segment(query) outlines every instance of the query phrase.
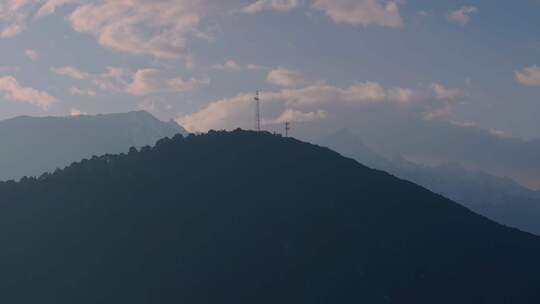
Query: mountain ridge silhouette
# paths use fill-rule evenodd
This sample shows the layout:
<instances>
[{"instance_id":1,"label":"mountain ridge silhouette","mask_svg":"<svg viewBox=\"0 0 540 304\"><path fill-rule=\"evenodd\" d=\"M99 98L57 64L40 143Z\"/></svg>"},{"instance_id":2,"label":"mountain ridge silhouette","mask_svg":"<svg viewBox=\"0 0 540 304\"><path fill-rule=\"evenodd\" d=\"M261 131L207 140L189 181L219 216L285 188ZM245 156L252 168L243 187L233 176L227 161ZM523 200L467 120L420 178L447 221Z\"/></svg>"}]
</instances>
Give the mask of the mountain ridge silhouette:
<instances>
[{"instance_id":1,"label":"mountain ridge silhouette","mask_svg":"<svg viewBox=\"0 0 540 304\"><path fill-rule=\"evenodd\" d=\"M0 239L5 249L0 252L0 284L6 288L0 295L0 301L8 303L207 303L225 302L248 303L435 303L533 303L540 299L538 284L540 237L500 225L434 193L380 171L370 169L329 149L266 133L236 130L162 139L153 147L145 147L117 155L109 154L77 162L66 168L40 177L0 183L1 222Z\"/></svg>"}]
</instances>

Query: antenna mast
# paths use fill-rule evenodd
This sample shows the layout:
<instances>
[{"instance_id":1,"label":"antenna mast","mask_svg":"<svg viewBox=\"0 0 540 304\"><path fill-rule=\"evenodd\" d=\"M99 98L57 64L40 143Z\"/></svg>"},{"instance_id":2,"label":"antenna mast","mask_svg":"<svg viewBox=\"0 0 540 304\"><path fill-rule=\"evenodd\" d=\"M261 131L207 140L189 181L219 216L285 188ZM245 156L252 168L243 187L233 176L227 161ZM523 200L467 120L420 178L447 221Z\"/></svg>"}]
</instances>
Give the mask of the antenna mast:
<instances>
[{"instance_id":1,"label":"antenna mast","mask_svg":"<svg viewBox=\"0 0 540 304\"><path fill-rule=\"evenodd\" d=\"M261 131L261 126L260 109L260 93L258 90L254 99L256 102L256 129L257 131Z\"/></svg>"},{"instance_id":2,"label":"antenna mast","mask_svg":"<svg viewBox=\"0 0 540 304\"><path fill-rule=\"evenodd\" d=\"M288 122L285 122L285 137L289 137L290 126L290 122L286 121Z\"/></svg>"}]
</instances>

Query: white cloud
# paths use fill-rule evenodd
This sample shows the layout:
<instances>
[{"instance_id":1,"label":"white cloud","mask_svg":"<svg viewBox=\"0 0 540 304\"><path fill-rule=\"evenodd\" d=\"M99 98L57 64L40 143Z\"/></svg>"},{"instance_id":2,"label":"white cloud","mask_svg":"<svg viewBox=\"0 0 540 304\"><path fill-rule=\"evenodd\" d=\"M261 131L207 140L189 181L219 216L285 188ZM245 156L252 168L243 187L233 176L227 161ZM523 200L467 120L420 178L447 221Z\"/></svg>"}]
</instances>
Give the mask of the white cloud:
<instances>
[{"instance_id":1,"label":"white cloud","mask_svg":"<svg viewBox=\"0 0 540 304\"><path fill-rule=\"evenodd\" d=\"M279 92L278 94L270 95L273 99L278 99L285 100L288 104L296 106L318 105L327 103L364 104L369 104L385 102L395 103L399 104L412 102L412 98L416 96L410 89L396 88L387 89L377 82L371 82L359 82L354 84L347 88L341 88L323 83L316 83L300 89L286 89Z\"/></svg>"},{"instance_id":2,"label":"white cloud","mask_svg":"<svg viewBox=\"0 0 540 304\"><path fill-rule=\"evenodd\" d=\"M221 64L216 64L212 66L213 69L220 70L226 70L236 72L244 70L267 70L268 68L263 66L254 64L250 64L244 65L240 64L234 60L227 60L225 63Z\"/></svg>"},{"instance_id":3,"label":"white cloud","mask_svg":"<svg viewBox=\"0 0 540 304\"><path fill-rule=\"evenodd\" d=\"M9 38L15 36L24 30L25 26L26 19L29 13L28 9L33 2L33 0L2 0L0 3L0 38Z\"/></svg>"},{"instance_id":4,"label":"white cloud","mask_svg":"<svg viewBox=\"0 0 540 304\"><path fill-rule=\"evenodd\" d=\"M468 24L471 18L471 15L476 13L478 12L478 8L471 6L464 6L459 9L451 12L447 15L448 20L449 20L458 24L464 26Z\"/></svg>"},{"instance_id":5,"label":"white cloud","mask_svg":"<svg viewBox=\"0 0 540 304\"><path fill-rule=\"evenodd\" d=\"M412 103L414 100L418 100L420 96L413 90L408 88L392 88L387 91L387 99L395 102L399 104L406 105Z\"/></svg>"},{"instance_id":6,"label":"white cloud","mask_svg":"<svg viewBox=\"0 0 540 304\"><path fill-rule=\"evenodd\" d=\"M270 71L267 76L267 81L268 83L283 87L295 87L304 85L308 83L300 72L294 71L283 67L279 67Z\"/></svg>"},{"instance_id":7,"label":"white cloud","mask_svg":"<svg viewBox=\"0 0 540 304\"><path fill-rule=\"evenodd\" d=\"M434 99L440 103L436 104L427 104L424 110L423 115L425 120L431 120L443 117L447 117L452 113L453 107L456 103L456 102L465 97L465 93L461 89L453 88L449 88L439 83L435 83L430 86L433 95L429 97Z\"/></svg>"},{"instance_id":8,"label":"white cloud","mask_svg":"<svg viewBox=\"0 0 540 304\"><path fill-rule=\"evenodd\" d=\"M300 0L259 0L247 6L242 9L243 12L251 14L258 13L265 10L269 10L282 11L282 12L291 10L296 8L300 6L301 2Z\"/></svg>"},{"instance_id":9,"label":"white cloud","mask_svg":"<svg viewBox=\"0 0 540 304\"><path fill-rule=\"evenodd\" d=\"M223 64L217 64L212 67L215 69L222 70L239 71L243 69L243 67L235 61L233 60L229 60Z\"/></svg>"},{"instance_id":10,"label":"white cloud","mask_svg":"<svg viewBox=\"0 0 540 304\"><path fill-rule=\"evenodd\" d=\"M21 86L16 79L12 76L6 76L4 77L0 77L0 92L3 92L5 97L6 98L13 101L22 102L34 105L39 107L45 110L57 100L46 92L37 90L33 88L25 87Z\"/></svg>"},{"instance_id":11,"label":"white cloud","mask_svg":"<svg viewBox=\"0 0 540 304\"><path fill-rule=\"evenodd\" d=\"M267 125L272 124L281 124L287 122L309 122L326 118L327 114L325 111L321 110L309 112L303 112L298 110L290 109L286 109L278 118L271 120L263 120L263 124Z\"/></svg>"},{"instance_id":12,"label":"white cloud","mask_svg":"<svg viewBox=\"0 0 540 304\"><path fill-rule=\"evenodd\" d=\"M168 74L156 69L143 69L132 72L125 69L113 67L108 67L106 71L100 74L93 74L82 71L75 67L67 66L59 68L51 68L51 71L56 74L78 80L87 80L92 84L101 90L121 93L125 93L136 96L142 96L160 93L177 93L191 91L210 82L206 79L198 79L192 78L186 80L180 77L168 77ZM81 90L77 88L72 88L71 93L75 95L81 95L96 96L95 91L91 90Z\"/></svg>"},{"instance_id":13,"label":"white cloud","mask_svg":"<svg viewBox=\"0 0 540 304\"><path fill-rule=\"evenodd\" d=\"M286 121L294 121L299 122L316 120L325 118L328 113L339 108L383 104L403 106L411 106L417 103L423 103L430 98L435 99L435 96L424 97L413 89L401 88L386 88L377 82L358 82L345 89L322 82L318 82L301 88L287 89L270 92L261 92L262 107L266 109L264 117L273 116L268 114L270 112L279 117L275 119L262 119L267 123L280 123ZM242 93L237 96L213 102L197 112L179 117L176 121L190 131L196 132L214 129L231 129L239 127L249 128L253 125L252 121L254 105L253 94Z\"/></svg>"},{"instance_id":14,"label":"white cloud","mask_svg":"<svg viewBox=\"0 0 540 304\"><path fill-rule=\"evenodd\" d=\"M261 92L261 105L263 109L263 123L268 124L275 124L287 121L296 122L304 122L322 119L332 114L332 117L339 117L341 112L351 109L360 110L364 107L392 107L401 111L412 111L429 119L448 115L451 111L455 101L464 95L461 90L447 88L441 84L435 84L428 89L417 89L397 87L387 88L380 83L367 81L368 82L358 82L346 88L339 87L322 82L313 83L304 87L283 89L275 91ZM199 111L191 114L178 117L177 122L190 131L194 132L207 131L211 129L253 128L254 124L253 112L255 104L253 98L253 94L243 93L234 97L223 99L210 103ZM278 117L273 120L267 117Z\"/></svg>"},{"instance_id":15,"label":"white cloud","mask_svg":"<svg viewBox=\"0 0 540 304\"><path fill-rule=\"evenodd\" d=\"M97 96L97 92L93 90L79 89L81 88L75 87L71 87L69 90L69 91L71 95L82 96Z\"/></svg>"},{"instance_id":16,"label":"white cloud","mask_svg":"<svg viewBox=\"0 0 540 304\"><path fill-rule=\"evenodd\" d=\"M13 37L17 35L24 30L24 24L20 23L14 23L4 28L0 34L0 37L5 38L9 38Z\"/></svg>"},{"instance_id":17,"label":"white cloud","mask_svg":"<svg viewBox=\"0 0 540 304\"><path fill-rule=\"evenodd\" d=\"M87 115L87 113L75 108L72 108L70 111L70 115L74 117L78 116Z\"/></svg>"},{"instance_id":18,"label":"white cloud","mask_svg":"<svg viewBox=\"0 0 540 304\"><path fill-rule=\"evenodd\" d=\"M440 100L449 101L454 101L458 99L463 97L464 95L463 91L459 89L452 89L448 88L443 85L438 83L434 83L431 87L433 91L435 94L436 99Z\"/></svg>"},{"instance_id":19,"label":"white cloud","mask_svg":"<svg viewBox=\"0 0 540 304\"><path fill-rule=\"evenodd\" d=\"M24 53L29 59L33 61L37 61L40 57L39 53L37 51L30 49L26 49Z\"/></svg>"},{"instance_id":20,"label":"white cloud","mask_svg":"<svg viewBox=\"0 0 540 304\"><path fill-rule=\"evenodd\" d=\"M151 69L146 69L142 70L138 70L133 76L133 82L128 85L126 89L127 93L138 96L142 96L157 93L179 93L193 90L204 84L208 84L209 80L200 80L193 78L186 80L179 77L170 79L165 78L163 74L159 70Z\"/></svg>"},{"instance_id":21,"label":"white cloud","mask_svg":"<svg viewBox=\"0 0 540 304\"><path fill-rule=\"evenodd\" d=\"M398 28L403 26L403 21L400 13L399 6L397 1L376 0L313 0L313 7L326 13L334 22L347 24L368 26L369 25L376 25L394 28Z\"/></svg>"},{"instance_id":22,"label":"white cloud","mask_svg":"<svg viewBox=\"0 0 540 304\"><path fill-rule=\"evenodd\" d=\"M75 67L70 66L66 66L64 67L60 67L56 68L56 67L51 68L52 72L58 75L80 80L89 78L89 74L83 72L77 68Z\"/></svg>"},{"instance_id":23,"label":"white cloud","mask_svg":"<svg viewBox=\"0 0 540 304\"><path fill-rule=\"evenodd\" d=\"M533 65L534 66L527 67L520 71L516 71L515 73L515 77L518 82L523 85L530 86L540 86L540 68L539 66Z\"/></svg>"},{"instance_id":24,"label":"white cloud","mask_svg":"<svg viewBox=\"0 0 540 304\"><path fill-rule=\"evenodd\" d=\"M92 34L102 46L118 51L141 55L150 55L155 57L172 59L183 58L188 59L187 40L189 35L201 37L198 27L202 18L209 10L207 0L105 0L101 1L94 1L77 7L68 18L75 30L79 32Z\"/></svg>"},{"instance_id":25,"label":"white cloud","mask_svg":"<svg viewBox=\"0 0 540 304\"><path fill-rule=\"evenodd\" d=\"M64 5L74 3L78 3L83 1L85 0L47 0L39 9L36 15L37 18L41 17L55 13L58 8Z\"/></svg>"},{"instance_id":26,"label":"white cloud","mask_svg":"<svg viewBox=\"0 0 540 304\"><path fill-rule=\"evenodd\" d=\"M223 99L209 104L205 108L198 112L197 112L177 118L177 122L187 130L191 132L207 131L211 129L234 128L242 124L247 128L246 118L252 117L253 111L253 94L241 94L235 97Z\"/></svg>"}]
</instances>

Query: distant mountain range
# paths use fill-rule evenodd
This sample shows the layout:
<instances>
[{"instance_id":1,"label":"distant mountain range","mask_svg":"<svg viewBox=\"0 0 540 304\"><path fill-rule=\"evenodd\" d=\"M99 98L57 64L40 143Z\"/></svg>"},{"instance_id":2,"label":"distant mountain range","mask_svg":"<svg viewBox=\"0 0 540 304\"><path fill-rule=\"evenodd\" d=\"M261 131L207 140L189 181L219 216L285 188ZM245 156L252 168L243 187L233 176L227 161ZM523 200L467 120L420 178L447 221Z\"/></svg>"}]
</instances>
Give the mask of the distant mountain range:
<instances>
[{"instance_id":1,"label":"distant mountain range","mask_svg":"<svg viewBox=\"0 0 540 304\"><path fill-rule=\"evenodd\" d=\"M494 130L485 129L471 124L452 122L442 119L427 120L423 116L400 109L394 109L381 105L365 106L361 111L342 111L325 119L310 123L299 124L293 125L293 134L297 137L313 142L337 132L341 129L347 129L360 137L365 144L386 155L400 155L411 162L431 166L438 166L450 163L458 165L468 170L479 171L498 177L508 177L531 189L540 190L540 140L527 140L510 136Z\"/></svg>"},{"instance_id":2,"label":"distant mountain range","mask_svg":"<svg viewBox=\"0 0 540 304\"><path fill-rule=\"evenodd\" d=\"M141 147L147 145L152 145L159 139L179 133L186 134L187 132L174 122L166 123L159 120L146 112L141 111L127 113L90 116L56 117L21 117L0 121L0 180L18 179L24 176L35 176L64 167L75 161L95 155L101 155L107 153L116 153L127 152L130 147Z\"/></svg>"},{"instance_id":3,"label":"distant mountain range","mask_svg":"<svg viewBox=\"0 0 540 304\"><path fill-rule=\"evenodd\" d=\"M162 122L146 112L135 112L92 116L52 117L39 118L29 117L20 117L0 122L0 172L0 180L18 179L24 176L36 176L62 168L75 161L95 155L101 155L109 153L125 153L132 147L141 147L154 144L158 139L188 133L174 122ZM363 143L362 132L344 129L315 142L322 144L371 167L389 172L399 177L416 183L466 206L472 210L504 224L540 235L540 194L525 188L507 178L502 178L479 171L475 172L464 168L460 163L444 163L431 166L414 163L407 160L398 153L389 154L386 150L376 150ZM465 128L473 133L473 128Z\"/></svg>"},{"instance_id":4,"label":"distant mountain range","mask_svg":"<svg viewBox=\"0 0 540 304\"><path fill-rule=\"evenodd\" d=\"M328 149L266 133L234 131L159 140L158 145L120 155L106 155L75 163L63 170L18 182L0 182L0 241L2 245L0 252L0 303L55 303L60 304L137 303L383 303L539 303L540 299L540 238L493 222L439 195L380 171L373 170Z\"/></svg>"},{"instance_id":5,"label":"distant mountain range","mask_svg":"<svg viewBox=\"0 0 540 304\"><path fill-rule=\"evenodd\" d=\"M406 160L399 155L384 155L384 153L378 152L364 144L359 136L352 131L345 129L318 141L323 145L331 148L368 166L386 171L399 177L413 182L462 204L472 210L488 217L501 223L540 235L540 192L530 190L507 178L497 177L486 173L464 169L461 165L449 163L440 165L432 166L417 164Z\"/></svg>"}]
</instances>

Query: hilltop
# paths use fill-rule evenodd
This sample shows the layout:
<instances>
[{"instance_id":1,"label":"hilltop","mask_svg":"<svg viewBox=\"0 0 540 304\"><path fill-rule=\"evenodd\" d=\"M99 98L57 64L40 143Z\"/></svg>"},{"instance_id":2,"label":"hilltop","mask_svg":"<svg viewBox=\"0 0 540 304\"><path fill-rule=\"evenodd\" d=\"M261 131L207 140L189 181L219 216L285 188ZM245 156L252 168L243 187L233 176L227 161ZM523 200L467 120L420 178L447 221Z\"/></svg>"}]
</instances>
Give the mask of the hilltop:
<instances>
[{"instance_id":1,"label":"hilltop","mask_svg":"<svg viewBox=\"0 0 540 304\"><path fill-rule=\"evenodd\" d=\"M495 223L439 195L380 171L373 170L328 149L271 134L238 130L233 132L219 132L160 140L155 146L132 149L127 154L109 155L83 160L57 172L16 182L0 182L0 242L4 245L0 255L0 283L3 287L0 301L7 303L398 303L533 303L539 302L540 238Z\"/></svg>"}]
</instances>

